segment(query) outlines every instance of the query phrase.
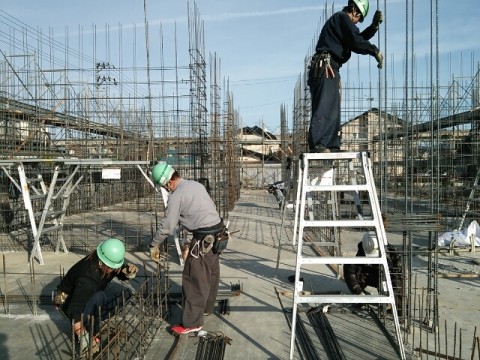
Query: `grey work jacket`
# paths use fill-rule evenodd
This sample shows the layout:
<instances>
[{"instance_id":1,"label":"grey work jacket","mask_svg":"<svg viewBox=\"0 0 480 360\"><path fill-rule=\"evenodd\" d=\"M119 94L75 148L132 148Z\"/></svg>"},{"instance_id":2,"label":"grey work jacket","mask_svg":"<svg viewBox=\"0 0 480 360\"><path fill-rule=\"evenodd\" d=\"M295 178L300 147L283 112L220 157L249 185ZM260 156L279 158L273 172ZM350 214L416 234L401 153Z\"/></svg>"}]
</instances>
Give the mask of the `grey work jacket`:
<instances>
[{"instance_id":1,"label":"grey work jacket","mask_svg":"<svg viewBox=\"0 0 480 360\"><path fill-rule=\"evenodd\" d=\"M175 190L169 197L165 213L165 217L162 219L152 240L149 246L157 246L165 240L170 235L172 235L179 222L184 227L190 231L213 226L218 224L221 220L214 203L204 186L201 183L191 180L180 179Z\"/></svg>"}]
</instances>

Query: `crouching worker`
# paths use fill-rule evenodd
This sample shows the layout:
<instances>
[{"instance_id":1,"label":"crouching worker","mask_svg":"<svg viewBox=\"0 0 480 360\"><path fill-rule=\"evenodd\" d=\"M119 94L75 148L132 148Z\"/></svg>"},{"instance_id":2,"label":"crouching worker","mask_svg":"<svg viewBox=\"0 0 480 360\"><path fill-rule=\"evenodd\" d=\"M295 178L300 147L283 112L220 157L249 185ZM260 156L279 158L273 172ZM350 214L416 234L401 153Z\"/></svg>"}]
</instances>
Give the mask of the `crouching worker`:
<instances>
[{"instance_id":1,"label":"crouching worker","mask_svg":"<svg viewBox=\"0 0 480 360\"><path fill-rule=\"evenodd\" d=\"M365 289L368 286L379 289L380 283L380 266L375 264L345 264L343 269L345 281L351 293L358 295L367 293ZM399 315L401 314L402 302L402 269L401 256L395 247L387 244L386 249L387 262L389 270L395 297L395 301ZM364 236L361 242L358 243L358 250L355 256L366 257L379 257L378 243L376 239L376 235L372 232L367 232Z\"/></svg>"},{"instance_id":2,"label":"crouching worker","mask_svg":"<svg viewBox=\"0 0 480 360\"><path fill-rule=\"evenodd\" d=\"M79 261L71 267L57 288L57 292L53 299L55 304L73 323L73 330L79 342L81 353L89 351L90 343L96 339L88 334L90 319L98 318L100 306L103 313L107 305L107 297L105 289L115 276L121 280L134 279L139 268L132 264L124 264L125 250L123 242L114 238L110 238L98 245L97 249ZM96 351L95 343L92 343L92 351ZM95 321L97 326L99 325L99 321ZM95 333L100 329L94 329Z\"/></svg>"}]
</instances>

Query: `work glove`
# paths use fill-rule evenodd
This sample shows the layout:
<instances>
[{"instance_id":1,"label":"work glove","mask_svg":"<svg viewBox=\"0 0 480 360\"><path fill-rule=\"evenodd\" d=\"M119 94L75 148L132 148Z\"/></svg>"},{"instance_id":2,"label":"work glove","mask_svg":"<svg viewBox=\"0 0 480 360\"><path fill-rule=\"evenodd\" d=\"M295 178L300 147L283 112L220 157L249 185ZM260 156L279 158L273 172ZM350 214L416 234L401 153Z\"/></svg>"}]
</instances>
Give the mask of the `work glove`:
<instances>
[{"instance_id":1,"label":"work glove","mask_svg":"<svg viewBox=\"0 0 480 360\"><path fill-rule=\"evenodd\" d=\"M54 297L53 301L56 306L60 306L64 304L68 295L62 291L58 291L56 295Z\"/></svg>"},{"instance_id":2,"label":"work glove","mask_svg":"<svg viewBox=\"0 0 480 360\"><path fill-rule=\"evenodd\" d=\"M375 54L375 58L377 62L377 67L380 69L382 69L383 65L383 55L381 51L379 51Z\"/></svg>"},{"instance_id":3,"label":"work glove","mask_svg":"<svg viewBox=\"0 0 480 360\"><path fill-rule=\"evenodd\" d=\"M150 247L150 256L152 260L158 263L160 260L160 251L159 247L155 245Z\"/></svg>"},{"instance_id":4,"label":"work glove","mask_svg":"<svg viewBox=\"0 0 480 360\"><path fill-rule=\"evenodd\" d=\"M129 263L124 267L123 267L121 271L125 276L128 279L134 279L138 271L138 269L134 264L130 263Z\"/></svg>"},{"instance_id":5,"label":"work glove","mask_svg":"<svg viewBox=\"0 0 480 360\"><path fill-rule=\"evenodd\" d=\"M376 29L378 29L380 24L382 23L384 19L383 14L380 10L377 10L374 15L373 18L372 22L372 26Z\"/></svg>"},{"instance_id":6,"label":"work glove","mask_svg":"<svg viewBox=\"0 0 480 360\"><path fill-rule=\"evenodd\" d=\"M84 330L78 338L79 343L80 347L80 351L81 353L85 353L89 351L90 342L90 338L88 332Z\"/></svg>"}]
</instances>

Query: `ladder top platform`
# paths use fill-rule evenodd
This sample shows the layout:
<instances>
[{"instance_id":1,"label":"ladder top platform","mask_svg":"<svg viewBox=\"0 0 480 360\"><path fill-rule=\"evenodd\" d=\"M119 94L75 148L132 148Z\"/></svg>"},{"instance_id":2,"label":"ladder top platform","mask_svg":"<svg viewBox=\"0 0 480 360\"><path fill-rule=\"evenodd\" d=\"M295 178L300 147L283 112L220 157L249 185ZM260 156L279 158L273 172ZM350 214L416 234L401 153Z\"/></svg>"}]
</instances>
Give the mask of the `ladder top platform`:
<instances>
[{"instance_id":1,"label":"ladder top platform","mask_svg":"<svg viewBox=\"0 0 480 360\"><path fill-rule=\"evenodd\" d=\"M301 159L302 158L306 160L332 160L353 159L360 158L362 154L362 152L337 152L335 153L305 153L301 155Z\"/></svg>"}]
</instances>

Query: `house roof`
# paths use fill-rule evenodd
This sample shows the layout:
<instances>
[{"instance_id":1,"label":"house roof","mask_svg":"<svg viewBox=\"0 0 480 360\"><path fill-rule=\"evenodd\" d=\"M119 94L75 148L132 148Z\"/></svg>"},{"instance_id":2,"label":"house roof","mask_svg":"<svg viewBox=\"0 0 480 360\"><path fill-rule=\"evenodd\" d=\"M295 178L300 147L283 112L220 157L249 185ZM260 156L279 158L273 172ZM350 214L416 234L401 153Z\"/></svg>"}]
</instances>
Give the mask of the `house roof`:
<instances>
[{"instance_id":1,"label":"house roof","mask_svg":"<svg viewBox=\"0 0 480 360\"><path fill-rule=\"evenodd\" d=\"M249 135L257 135L266 139L276 140L277 139L274 135L269 132L265 131L261 128L257 126L252 126L254 127L244 127L242 130L242 134Z\"/></svg>"}]
</instances>

